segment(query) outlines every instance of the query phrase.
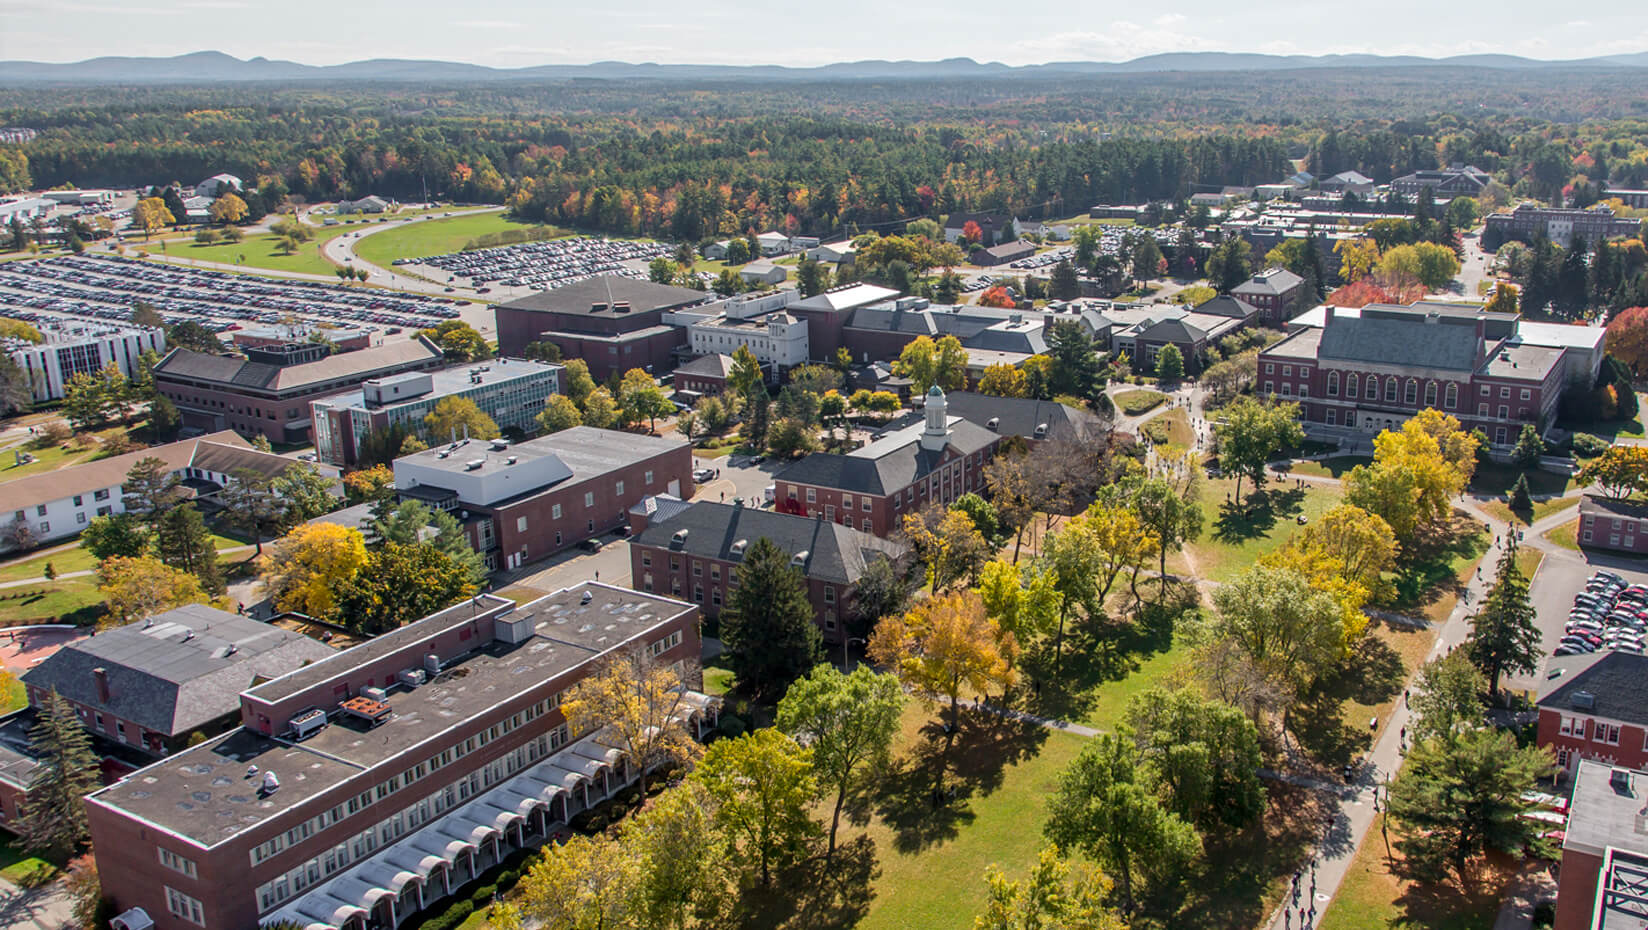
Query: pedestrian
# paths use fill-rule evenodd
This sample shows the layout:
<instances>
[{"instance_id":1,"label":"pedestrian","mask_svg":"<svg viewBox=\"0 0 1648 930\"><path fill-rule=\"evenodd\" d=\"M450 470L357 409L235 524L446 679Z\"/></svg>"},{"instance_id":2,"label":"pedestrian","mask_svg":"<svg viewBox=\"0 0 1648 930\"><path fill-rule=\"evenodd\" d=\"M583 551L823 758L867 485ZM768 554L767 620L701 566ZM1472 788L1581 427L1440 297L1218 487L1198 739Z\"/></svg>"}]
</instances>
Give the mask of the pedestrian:
<instances>
[{"instance_id":1,"label":"pedestrian","mask_svg":"<svg viewBox=\"0 0 1648 930\"><path fill-rule=\"evenodd\" d=\"M594 580L599 583L599 570L594 571Z\"/></svg>"},{"instance_id":2,"label":"pedestrian","mask_svg":"<svg viewBox=\"0 0 1648 930\"><path fill-rule=\"evenodd\" d=\"M1404 688L1403 696L1403 700L1405 708L1408 704L1409 696L1409 690Z\"/></svg>"},{"instance_id":3,"label":"pedestrian","mask_svg":"<svg viewBox=\"0 0 1648 930\"><path fill-rule=\"evenodd\" d=\"M1405 741L1406 728L1404 726L1399 729L1399 738L1403 741Z\"/></svg>"}]
</instances>

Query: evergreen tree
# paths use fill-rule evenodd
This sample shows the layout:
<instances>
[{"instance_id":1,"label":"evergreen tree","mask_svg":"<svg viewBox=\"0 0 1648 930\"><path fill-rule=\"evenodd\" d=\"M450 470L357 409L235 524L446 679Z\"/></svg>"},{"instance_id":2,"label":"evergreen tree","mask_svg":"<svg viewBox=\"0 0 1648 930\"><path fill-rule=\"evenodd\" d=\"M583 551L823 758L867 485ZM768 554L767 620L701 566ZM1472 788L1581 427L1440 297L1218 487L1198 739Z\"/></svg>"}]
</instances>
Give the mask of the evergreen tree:
<instances>
[{"instance_id":1,"label":"evergreen tree","mask_svg":"<svg viewBox=\"0 0 1648 930\"><path fill-rule=\"evenodd\" d=\"M39 766L19 815L18 831L26 848L65 857L89 839L89 831L82 799L99 786L98 762L90 747L90 738L73 707L53 689L40 707L38 720L29 733L31 751L38 761Z\"/></svg>"},{"instance_id":2,"label":"evergreen tree","mask_svg":"<svg viewBox=\"0 0 1648 930\"><path fill-rule=\"evenodd\" d=\"M1073 300L1080 296L1080 286L1074 266L1067 259L1059 261L1052 269L1049 289L1051 297L1058 300Z\"/></svg>"},{"instance_id":3,"label":"evergreen tree","mask_svg":"<svg viewBox=\"0 0 1648 930\"><path fill-rule=\"evenodd\" d=\"M1527 469L1536 467L1544 450L1544 443L1535 424L1528 423L1523 426L1512 452L1512 462L1517 468Z\"/></svg>"},{"instance_id":4,"label":"evergreen tree","mask_svg":"<svg viewBox=\"0 0 1648 930\"><path fill-rule=\"evenodd\" d=\"M1175 381L1184 377L1185 369L1183 355L1177 347L1170 343L1162 347L1158 352L1156 360L1158 379L1164 381Z\"/></svg>"},{"instance_id":5,"label":"evergreen tree","mask_svg":"<svg viewBox=\"0 0 1648 930\"><path fill-rule=\"evenodd\" d=\"M1512 510L1519 513L1531 513L1534 504L1526 474L1521 474L1513 487L1510 497L1510 505Z\"/></svg>"},{"instance_id":6,"label":"evergreen tree","mask_svg":"<svg viewBox=\"0 0 1648 930\"><path fill-rule=\"evenodd\" d=\"M1517 547L1513 538L1499 557L1494 583L1472 621L1472 631L1466 645L1470 659L1488 678L1489 694L1496 695L1501 674L1508 672L1530 673L1537 669L1541 656L1541 634L1535 622L1535 611L1529 596L1529 584L1516 563Z\"/></svg>"},{"instance_id":7,"label":"evergreen tree","mask_svg":"<svg viewBox=\"0 0 1648 930\"><path fill-rule=\"evenodd\" d=\"M123 501L125 512L152 530L163 515L182 500L183 494L178 481L162 459L150 456L137 461L128 472L123 483Z\"/></svg>"},{"instance_id":8,"label":"evergreen tree","mask_svg":"<svg viewBox=\"0 0 1648 930\"><path fill-rule=\"evenodd\" d=\"M765 536L750 544L739 567L739 584L730 597L721 617L721 636L729 663L741 685L757 696L775 697L783 694L790 684L823 659L822 640L807 593L806 581L800 572L789 564L791 557Z\"/></svg>"},{"instance_id":9,"label":"evergreen tree","mask_svg":"<svg viewBox=\"0 0 1648 930\"><path fill-rule=\"evenodd\" d=\"M218 564L215 546L198 510L192 503L186 503L165 512L155 526L155 549L161 561L168 566L194 574L200 581L202 589L212 596L222 595L226 587Z\"/></svg>"},{"instance_id":10,"label":"evergreen tree","mask_svg":"<svg viewBox=\"0 0 1648 930\"><path fill-rule=\"evenodd\" d=\"M175 439L182 426L181 415L174 403L164 396L156 396L151 405L151 413L148 426L150 435L153 440L168 441Z\"/></svg>"}]
</instances>

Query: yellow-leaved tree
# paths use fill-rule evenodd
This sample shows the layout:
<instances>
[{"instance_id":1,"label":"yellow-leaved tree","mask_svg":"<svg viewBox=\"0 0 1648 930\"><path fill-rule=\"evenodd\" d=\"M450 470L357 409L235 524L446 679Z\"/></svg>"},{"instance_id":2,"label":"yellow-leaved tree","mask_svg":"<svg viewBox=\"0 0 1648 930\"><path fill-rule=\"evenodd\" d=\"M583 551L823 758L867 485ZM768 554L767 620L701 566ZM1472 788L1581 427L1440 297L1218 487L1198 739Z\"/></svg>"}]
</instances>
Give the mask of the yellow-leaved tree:
<instances>
[{"instance_id":1,"label":"yellow-leaved tree","mask_svg":"<svg viewBox=\"0 0 1648 930\"><path fill-rule=\"evenodd\" d=\"M173 568L150 556L128 557L116 556L104 560L99 566L100 591L109 610L106 626L124 625L158 613L188 604L212 603L195 575Z\"/></svg>"},{"instance_id":2,"label":"yellow-leaved tree","mask_svg":"<svg viewBox=\"0 0 1648 930\"><path fill-rule=\"evenodd\" d=\"M259 564L264 591L279 610L299 612L318 619L332 620L337 610L337 594L341 587L356 577L367 559L364 537L360 530L329 523L301 525L275 543Z\"/></svg>"},{"instance_id":3,"label":"yellow-leaved tree","mask_svg":"<svg viewBox=\"0 0 1648 930\"><path fill-rule=\"evenodd\" d=\"M1451 510L1451 500L1466 488L1474 471L1478 439L1463 430L1457 418L1428 407L1405 422L1400 430L1385 430L1376 437L1374 463L1354 468L1345 479L1346 501L1384 519L1400 541L1411 541L1422 526L1446 519Z\"/></svg>"},{"instance_id":4,"label":"yellow-leaved tree","mask_svg":"<svg viewBox=\"0 0 1648 930\"><path fill-rule=\"evenodd\" d=\"M1338 605L1347 649L1366 628L1367 618L1362 609L1368 602L1389 594L1390 583L1384 576L1395 568L1398 545L1392 528L1380 517L1353 505L1340 504L1292 537L1284 547L1261 558L1261 565L1294 570L1304 576L1314 589L1331 595Z\"/></svg>"},{"instance_id":5,"label":"yellow-leaved tree","mask_svg":"<svg viewBox=\"0 0 1648 930\"><path fill-rule=\"evenodd\" d=\"M1015 681L1014 663L1018 652L1017 639L989 617L978 593L963 591L925 600L903 614L883 618L870 636L869 654L874 661L893 670L906 687L928 702L943 699L949 702L951 735L959 722L959 702L965 693L985 694L994 686L1004 690Z\"/></svg>"},{"instance_id":6,"label":"yellow-leaved tree","mask_svg":"<svg viewBox=\"0 0 1648 930\"><path fill-rule=\"evenodd\" d=\"M649 771L665 764L680 764L695 758L702 749L681 719L684 715L686 686L682 674L638 650L618 653L602 661L592 674L577 683L561 706L573 738L604 728L603 740L624 752L630 765L639 773L641 799L645 798Z\"/></svg>"}]
</instances>

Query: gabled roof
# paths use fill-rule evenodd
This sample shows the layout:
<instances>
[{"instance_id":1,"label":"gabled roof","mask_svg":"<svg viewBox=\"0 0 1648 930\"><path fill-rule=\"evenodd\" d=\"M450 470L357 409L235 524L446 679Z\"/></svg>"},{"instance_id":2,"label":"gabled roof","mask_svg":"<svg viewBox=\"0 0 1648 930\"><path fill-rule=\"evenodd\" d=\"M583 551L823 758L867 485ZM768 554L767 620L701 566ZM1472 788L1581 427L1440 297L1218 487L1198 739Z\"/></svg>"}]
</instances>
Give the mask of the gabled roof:
<instances>
[{"instance_id":1,"label":"gabled roof","mask_svg":"<svg viewBox=\"0 0 1648 930\"><path fill-rule=\"evenodd\" d=\"M1155 342L1193 344L1207 338L1208 332L1182 318L1172 318L1159 320L1149 324L1135 334L1135 338Z\"/></svg>"},{"instance_id":2,"label":"gabled roof","mask_svg":"<svg viewBox=\"0 0 1648 930\"><path fill-rule=\"evenodd\" d=\"M918 423L889 434L850 454L816 453L807 456L776 474L776 480L834 488L854 492L884 495L906 487L935 470L943 458L943 451L929 452L918 442L924 424ZM951 416L949 447L966 456L990 447L999 440L999 436L972 422Z\"/></svg>"},{"instance_id":3,"label":"gabled roof","mask_svg":"<svg viewBox=\"0 0 1648 930\"><path fill-rule=\"evenodd\" d=\"M1304 280L1298 275L1286 269L1274 268L1260 272L1233 289L1231 293L1237 295L1279 295L1299 286Z\"/></svg>"},{"instance_id":4,"label":"gabled roof","mask_svg":"<svg viewBox=\"0 0 1648 930\"><path fill-rule=\"evenodd\" d=\"M253 449L247 441L231 430L206 435L29 476L4 483L6 500L22 503L43 503L120 486L133 466L146 457L159 458L170 472L193 465L220 473L232 473L239 468L246 468L272 478L294 464L290 459Z\"/></svg>"},{"instance_id":5,"label":"gabled roof","mask_svg":"<svg viewBox=\"0 0 1648 930\"><path fill-rule=\"evenodd\" d=\"M1056 402L1033 399L1000 397L970 392L951 392L946 395L948 413L989 429L989 424L993 419L997 425L992 431L1002 435L1015 435L1027 438L1051 438L1061 436L1085 438L1103 429L1103 420L1090 412ZM1047 425L1046 436L1038 437L1035 430L1042 425Z\"/></svg>"},{"instance_id":6,"label":"gabled roof","mask_svg":"<svg viewBox=\"0 0 1648 930\"><path fill-rule=\"evenodd\" d=\"M846 310L896 298L900 295L897 290L866 283L857 283L847 286L835 288L802 300L790 306L791 311L825 310L830 311Z\"/></svg>"},{"instance_id":7,"label":"gabled roof","mask_svg":"<svg viewBox=\"0 0 1648 930\"><path fill-rule=\"evenodd\" d=\"M1327 180L1345 184L1360 185L1371 184L1374 180L1353 169L1338 173Z\"/></svg>"},{"instance_id":8,"label":"gabled roof","mask_svg":"<svg viewBox=\"0 0 1648 930\"><path fill-rule=\"evenodd\" d=\"M1598 495L1586 494L1581 499L1579 510L1580 514L1605 514L1613 517L1636 518L1648 518L1648 503L1608 498Z\"/></svg>"},{"instance_id":9,"label":"gabled roof","mask_svg":"<svg viewBox=\"0 0 1648 930\"><path fill-rule=\"evenodd\" d=\"M611 274L598 276L518 298L498 305L502 309L550 312L575 315L611 317L615 315L610 306L613 302L629 302L631 315L698 304L707 300L704 292ZM605 305L605 309L598 311L592 309L598 304Z\"/></svg>"},{"instance_id":10,"label":"gabled roof","mask_svg":"<svg viewBox=\"0 0 1648 930\"><path fill-rule=\"evenodd\" d=\"M1321 338L1319 358L1470 372L1475 370L1480 350L1474 319L1424 313L1388 314L1368 314L1365 309L1360 317L1335 316L1327 321Z\"/></svg>"},{"instance_id":11,"label":"gabled roof","mask_svg":"<svg viewBox=\"0 0 1648 930\"><path fill-rule=\"evenodd\" d=\"M1559 711L1580 710L1587 715L1636 724L1648 724L1648 656L1610 650L1592 654L1568 665L1569 673L1546 685L1537 702L1538 707ZM1574 703L1574 696L1580 693L1590 694L1590 701L1581 698L1582 707Z\"/></svg>"},{"instance_id":12,"label":"gabled roof","mask_svg":"<svg viewBox=\"0 0 1648 930\"><path fill-rule=\"evenodd\" d=\"M677 379L683 375L724 379L729 376L733 363L732 357L724 354L712 354L698 357L685 364L675 367L674 372Z\"/></svg>"},{"instance_id":13,"label":"gabled roof","mask_svg":"<svg viewBox=\"0 0 1648 930\"><path fill-rule=\"evenodd\" d=\"M1194 307L1194 312L1240 320L1250 320L1259 312L1256 307L1231 295L1219 295Z\"/></svg>"},{"instance_id":14,"label":"gabled roof","mask_svg":"<svg viewBox=\"0 0 1648 930\"><path fill-rule=\"evenodd\" d=\"M733 547L742 540L747 546L764 537L789 554L808 553L801 570L807 578L847 585L855 584L869 563L880 556L900 557L903 547L868 533L814 517L794 515L736 505L704 501L695 503L660 519L656 519L634 537L635 544L682 551L701 557L736 562L740 557ZM679 548L671 546L677 532L688 531Z\"/></svg>"},{"instance_id":15,"label":"gabled roof","mask_svg":"<svg viewBox=\"0 0 1648 930\"><path fill-rule=\"evenodd\" d=\"M1011 225L1012 218L1002 214L978 213L967 213L960 212L949 215L945 218L944 229L961 229L969 222L976 222L981 228L986 230Z\"/></svg>"},{"instance_id":16,"label":"gabled roof","mask_svg":"<svg viewBox=\"0 0 1648 930\"><path fill-rule=\"evenodd\" d=\"M46 690L55 689L65 698L88 707L101 708L120 718L161 734L176 735L238 710L238 694L260 680L271 679L333 654L332 648L304 636L250 618L201 605L188 605L66 645L23 675L25 684ZM101 701L94 669L105 671L111 698Z\"/></svg>"},{"instance_id":17,"label":"gabled roof","mask_svg":"<svg viewBox=\"0 0 1648 930\"><path fill-rule=\"evenodd\" d=\"M272 365L232 356L206 354L185 348L174 348L154 368L155 374L218 384L229 388L240 387L274 391L290 391L351 377L366 378L380 372L395 372L439 361L443 353L433 343L420 336L411 340L399 340L355 351L337 352L317 361L285 366Z\"/></svg>"}]
</instances>

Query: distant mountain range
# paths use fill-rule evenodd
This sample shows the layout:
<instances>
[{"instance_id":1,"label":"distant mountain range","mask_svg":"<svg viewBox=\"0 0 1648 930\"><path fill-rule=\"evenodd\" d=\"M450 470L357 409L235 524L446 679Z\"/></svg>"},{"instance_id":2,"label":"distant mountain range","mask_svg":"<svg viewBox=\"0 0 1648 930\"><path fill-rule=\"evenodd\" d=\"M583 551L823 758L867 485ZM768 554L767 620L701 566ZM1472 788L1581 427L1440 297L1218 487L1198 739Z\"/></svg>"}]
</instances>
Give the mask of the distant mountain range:
<instances>
[{"instance_id":1,"label":"distant mountain range","mask_svg":"<svg viewBox=\"0 0 1648 930\"><path fill-rule=\"evenodd\" d=\"M1249 71L1362 68L1461 68L1527 71L1551 69L1648 69L1648 52L1561 61L1538 60L1508 55L1468 55L1436 59L1411 56L1346 55L1298 56L1213 52L1162 53L1122 62L1064 62L1019 66L961 58L932 61L855 61L812 67L707 65L600 62L584 65L549 65L514 68L498 68L457 62L376 59L322 67L259 57L245 61L214 50L163 58L101 57L75 63L0 61L0 84L43 83L131 84L326 81L449 82L587 79L800 80L856 80L1124 74L1175 72Z\"/></svg>"}]
</instances>

